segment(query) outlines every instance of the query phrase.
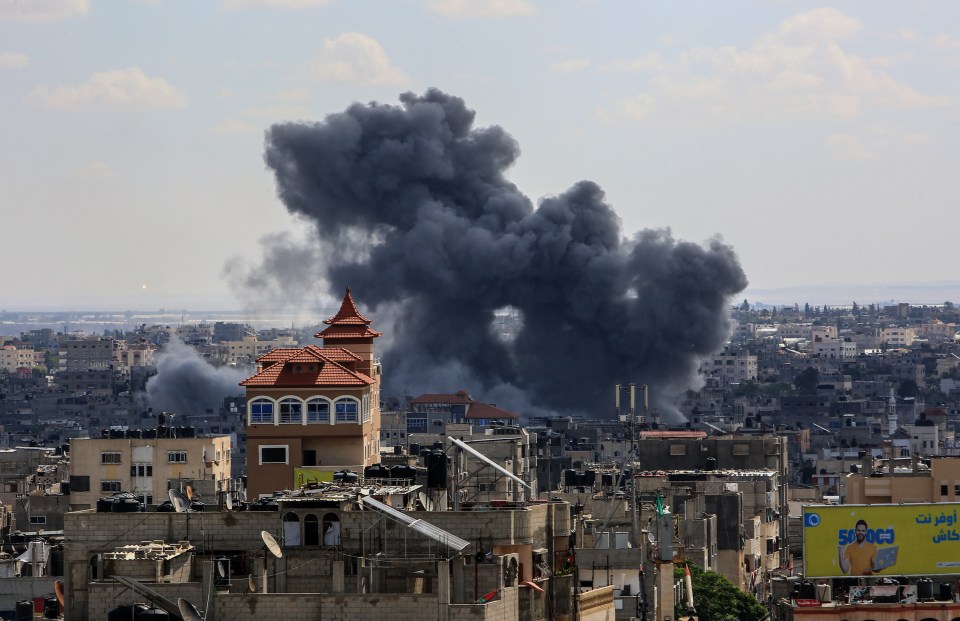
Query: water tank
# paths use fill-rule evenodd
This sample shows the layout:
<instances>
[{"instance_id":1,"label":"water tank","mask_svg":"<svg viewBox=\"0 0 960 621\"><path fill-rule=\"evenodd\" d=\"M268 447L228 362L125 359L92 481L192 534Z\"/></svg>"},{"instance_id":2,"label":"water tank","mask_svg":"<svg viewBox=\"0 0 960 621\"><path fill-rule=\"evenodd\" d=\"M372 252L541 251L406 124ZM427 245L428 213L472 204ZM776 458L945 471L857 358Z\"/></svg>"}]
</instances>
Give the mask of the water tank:
<instances>
[{"instance_id":1,"label":"water tank","mask_svg":"<svg viewBox=\"0 0 960 621\"><path fill-rule=\"evenodd\" d=\"M134 611L134 621L167 621L170 617L169 613L159 608L148 608L145 606Z\"/></svg>"},{"instance_id":2,"label":"water tank","mask_svg":"<svg viewBox=\"0 0 960 621\"><path fill-rule=\"evenodd\" d=\"M16 621L32 621L34 612L34 605L32 600L22 600L16 602L15 609L15 617Z\"/></svg>"},{"instance_id":3,"label":"water tank","mask_svg":"<svg viewBox=\"0 0 960 621\"><path fill-rule=\"evenodd\" d=\"M420 447L419 443L410 443L408 449L409 455L420 455Z\"/></svg>"},{"instance_id":4,"label":"water tank","mask_svg":"<svg viewBox=\"0 0 960 621\"><path fill-rule=\"evenodd\" d=\"M815 588L817 596L816 598L819 602L823 603L832 602L832 586L829 584L817 584Z\"/></svg>"},{"instance_id":5,"label":"water tank","mask_svg":"<svg viewBox=\"0 0 960 621\"><path fill-rule=\"evenodd\" d=\"M448 457L444 451L433 451L426 457L427 477L427 487L431 489L445 489L447 486L447 471Z\"/></svg>"},{"instance_id":6,"label":"water tank","mask_svg":"<svg viewBox=\"0 0 960 621\"><path fill-rule=\"evenodd\" d=\"M48 597L44 599L44 605L43 618L48 619L57 619L60 614L60 607L59 603L55 597Z\"/></svg>"},{"instance_id":7,"label":"water tank","mask_svg":"<svg viewBox=\"0 0 960 621\"><path fill-rule=\"evenodd\" d=\"M815 584L809 581L802 581L799 585L799 599L813 600L817 600L817 594Z\"/></svg>"},{"instance_id":8,"label":"water tank","mask_svg":"<svg viewBox=\"0 0 960 621\"><path fill-rule=\"evenodd\" d=\"M589 470L584 473L584 484L587 486L594 486L596 479L596 471Z\"/></svg>"},{"instance_id":9,"label":"water tank","mask_svg":"<svg viewBox=\"0 0 960 621\"><path fill-rule=\"evenodd\" d=\"M138 604L119 606L107 612L107 621L134 621L138 616L136 615L141 614L150 608L144 604L140 603Z\"/></svg>"},{"instance_id":10,"label":"water tank","mask_svg":"<svg viewBox=\"0 0 960 621\"><path fill-rule=\"evenodd\" d=\"M952 583L940 583L939 588L939 592L938 601L953 601L954 598L953 593L953 587Z\"/></svg>"},{"instance_id":11,"label":"water tank","mask_svg":"<svg viewBox=\"0 0 960 621\"><path fill-rule=\"evenodd\" d=\"M101 438L110 438L110 430L106 428L105 428L101 430Z\"/></svg>"},{"instance_id":12,"label":"water tank","mask_svg":"<svg viewBox=\"0 0 960 621\"><path fill-rule=\"evenodd\" d=\"M613 485L613 474L605 473L601 475L601 485L605 487L609 487Z\"/></svg>"},{"instance_id":13,"label":"water tank","mask_svg":"<svg viewBox=\"0 0 960 621\"><path fill-rule=\"evenodd\" d=\"M564 470L564 487L573 487L577 485L577 471L570 469L566 469L568 470Z\"/></svg>"},{"instance_id":14,"label":"water tank","mask_svg":"<svg viewBox=\"0 0 960 621\"><path fill-rule=\"evenodd\" d=\"M919 579L917 582L917 596L918 600L925 601L933 600L933 582L929 579Z\"/></svg>"},{"instance_id":15,"label":"water tank","mask_svg":"<svg viewBox=\"0 0 960 621\"><path fill-rule=\"evenodd\" d=\"M396 445L392 448L394 449L393 451L394 455L402 455L403 453L403 447L400 445Z\"/></svg>"},{"instance_id":16,"label":"water tank","mask_svg":"<svg viewBox=\"0 0 960 621\"><path fill-rule=\"evenodd\" d=\"M438 450L442 451L444 449L444 445L443 442L433 442L432 449L434 450Z\"/></svg>"},{"instance_id":17,"label":"water tank","mask_svg":"<svg viewBox=\"0 0 960 621\"><path fill-rule=\"evenodd\" d=\"M96 512L112 512L113 510L114 498L110 497L102 498L97 500L96 507Z\"/></svg>"},{"instance_id":18,"label":"water tank","mask_svg":"<svg viewBox=\"0 0 960 621\"><path fill-rule=\"evenodd\" d=\"M704 471L715 471L717 468L717 461L715 457L709 457L705 459Z\"/></svg>"},{"instance_id":19,"label":"water tank","mask_svg":"<svg viewBox=\"0 0 960 621\"><path fill-rule=\"evenodd\" d=\"M585 474L579 471L576 475L576 481L575 485L581 488L586 486L585 479Z\"/></svg>"},{"instance_id":20,"label":"water tank","mask_svg":"<svg viewBox=\"0 0 960 621\"><path fill-rule=\"evenodd\" d=\"M205 509L205 503L199 501L191 502L190 507L191 510L199 512L203 512Z\"/></svg>"},{"instance_id":21,"label":"water tank","mask_svg":"<svg viewBox=\"0 0 960 621\"><path fill-rule=\"evenodd\" d=\"M412 481L416 479L417 469L411 466L403 465L399 465L389 468L389 474L390 478Z\"/></svg>"}]
</instances>

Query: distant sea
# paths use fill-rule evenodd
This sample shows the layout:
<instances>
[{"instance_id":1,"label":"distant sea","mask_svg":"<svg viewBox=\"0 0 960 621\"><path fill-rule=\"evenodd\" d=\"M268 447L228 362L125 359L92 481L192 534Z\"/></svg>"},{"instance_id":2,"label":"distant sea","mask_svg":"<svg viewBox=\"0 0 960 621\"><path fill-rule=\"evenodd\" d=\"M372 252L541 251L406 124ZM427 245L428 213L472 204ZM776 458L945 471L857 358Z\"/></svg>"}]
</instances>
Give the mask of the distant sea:
<instances>
[{"instance_id":1,"label":"distant sea","mask_svg":"<svg viewBox=\"0 0 960 621\"><path fill-rule=\"evenodd\" d=\"M913 305L940 305L947 301L960 305L960 281L945 281L943 282L891 283L873 284L867 283L794 286L778 288L756 288L750 287L736 297L739 302L746 298L752 306L779 306L808 303L812 306L828 305L833 306L851 306L854 302L862 306L871 304L886 305L898 303L909 303Z\"/></svg>"}]
</instances>

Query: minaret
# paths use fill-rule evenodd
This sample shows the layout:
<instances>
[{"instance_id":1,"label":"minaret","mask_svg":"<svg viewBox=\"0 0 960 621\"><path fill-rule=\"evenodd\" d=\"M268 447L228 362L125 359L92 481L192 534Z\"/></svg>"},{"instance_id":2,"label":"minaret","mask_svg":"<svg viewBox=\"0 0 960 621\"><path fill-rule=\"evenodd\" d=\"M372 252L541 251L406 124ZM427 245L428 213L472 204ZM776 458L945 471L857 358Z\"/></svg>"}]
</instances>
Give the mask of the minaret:
<instances>
[{"instance_id":1,"label":"minaret","mask_svg":"<svg viewBox=\"0 0 960 621\"><path fill-rule=\"evenodd\" d=\"M888 432L890 436L893 436L899 426L896 408L896 400L894 394L894 389L891 385L887 408L887 412Z\"/></svg>"}]
</instances>

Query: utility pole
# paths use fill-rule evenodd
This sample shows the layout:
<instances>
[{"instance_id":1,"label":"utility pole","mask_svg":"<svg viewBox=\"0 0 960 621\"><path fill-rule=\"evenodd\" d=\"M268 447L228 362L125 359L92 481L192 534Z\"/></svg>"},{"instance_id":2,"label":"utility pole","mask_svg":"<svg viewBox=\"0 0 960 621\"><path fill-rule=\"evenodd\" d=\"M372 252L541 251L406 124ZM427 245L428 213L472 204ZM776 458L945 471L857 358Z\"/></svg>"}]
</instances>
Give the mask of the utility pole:
<instances>
[{"instance_id":1,"label":"utility pole","mask_svg":"<svg viewBox=\"0 0 960 621\"><path fill-rule=\"evenodd\" d=\"M636 433L637 418L636 413L636 386L633 382L628 385L616 385L615 394L615 401L618 420L627 427L630 445L629 451L624 456L623 471L630 463L631 523L631 543L634 548L640 547L639 510L635 483L636 483L637 440ZM629 391L629 414L625 416L621 414L620 401L621 391ZM648 389L647 385L642 385L643 394L644 420L646 420L648 405Z\"/></svg>"}]
</instances>

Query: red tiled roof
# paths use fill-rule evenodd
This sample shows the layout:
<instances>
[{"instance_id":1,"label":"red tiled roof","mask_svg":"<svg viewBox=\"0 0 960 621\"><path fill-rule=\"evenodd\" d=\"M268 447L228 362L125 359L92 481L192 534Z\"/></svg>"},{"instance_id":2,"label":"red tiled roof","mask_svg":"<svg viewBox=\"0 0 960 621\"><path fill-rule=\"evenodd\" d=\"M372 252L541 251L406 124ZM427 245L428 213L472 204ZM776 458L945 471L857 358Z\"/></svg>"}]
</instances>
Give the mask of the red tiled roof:
<instances>
[{"instance_id":1,"label":"red tiled roof","mask_svg":"<svg viewBox=\"0 0 960 621\"><path fill-rule=\"evenodd\" d=\"M513 420L520 419L518 415L491 404L484 403L473 401L464 417L466 419L508 419Z\"/></svg>"},{"instance_id":2,"label":"red tiled roof","mask_svg":"<svg viewBox=\"0 0 960 621\"><path fill-rule=\"evenodd\" d=\"M382 335L368 326L373 322L360 314L354 302L349 288L347 288L341 307L335 316L324 321L329 327L316 334L316 338L331 339L375 338Z\"/></svg>"},{"instance_id":3,"label":"red tiled roof","mask_svg":"<svg viewBox=\"0 0 960 621\"><path fill-rule=\"evenodd\" d=\"M468 392L461 390L454 394L445 394L441 393L435 394L424 394L411 400L412 404L427 403L438 403L461 404L467 404L474 403Z\"/></svg>"},{"instance_id":4,"label":"red tiled roof","mask_svg":"<svg viewBox=\"0 0 960 621\"><path fill-rule=\"evenodd\" d=\"M335 316L323 322L329 325L343 325L347 324L358 325L368 325L373 322L367 319L360 314L352 298L349 287L348 286L341 307Z\"/></svg>"},{"instance_id":5,"label":"red tiled roof","mask_svg":"<svg viewBox=\"0 0 960 621\"><path fill-rule=\"evenodd\" d=\"M283 350L272 363L253 376L241 382L240 386L251 387L305 387L328 386L362 386L375 384L375 380L364 374L347 368L340 362L352 362L360 358L341 348L319 348L315 346L308 346L298 350ZM290 366L295 363L317 363L319 370L309 373L294 373ZM263 355L258 361L268 358L278 350Z\"/></svg>"}]
</instances>

